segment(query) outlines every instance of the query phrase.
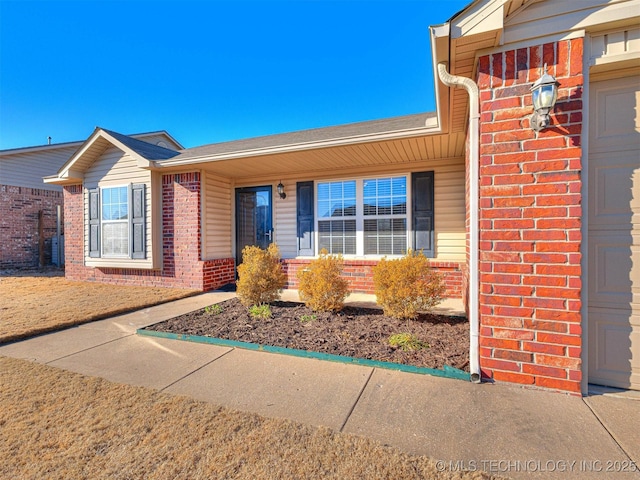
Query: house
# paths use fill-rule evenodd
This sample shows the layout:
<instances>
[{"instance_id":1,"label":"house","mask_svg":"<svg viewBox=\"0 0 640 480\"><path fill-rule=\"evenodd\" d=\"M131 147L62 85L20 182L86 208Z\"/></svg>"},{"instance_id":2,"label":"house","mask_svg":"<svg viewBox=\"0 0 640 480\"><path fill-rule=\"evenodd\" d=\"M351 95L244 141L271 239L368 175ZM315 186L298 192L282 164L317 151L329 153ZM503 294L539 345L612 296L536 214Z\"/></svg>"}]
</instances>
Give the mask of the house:
<instances>
[{"instance_id":1,"label":"house","mask_svg":"<svg viewBox=\"0 0 640 480\"><path fill-rule=\"evenodd\" d=\"M400 254L408 248L422 249L445 276L448 296L467 298L471 336L470 353L472 379L508 382L586 394L589 383L640 390L640 11L639 0L476 0L444 24L430 27L436 85L436 112L215 144L173 152L99 128L47 183L64 185L67 277L139 285L165 285L208 290L232 281L243 245L278 242L291 288L296 286L295 274L324 248L345 256L345 273L354 291L372 292L371 269L381 257ZM544 117L533 117L531 86L546 73L558 81L557 100L546 129Z\"/></svg>"},{"instance_id":2,"label":"house","mask_svg":"<svg viewBox=\"0 0 640 480\"><path fill-rule=\"evenodd\" d=\"M0 269L32 267L54 263L58 253L51 248L57 239L58 225L62 234L62 208L58 217L58 210L63 204L63 188L57 185L43 183L43 177L55 174L83 143L82 141L0 150ZM171 149L183 149L181 145L165 131L131 135L132 138L142 139L146 142L161 145Z\"/></svg>"}]
</instances>

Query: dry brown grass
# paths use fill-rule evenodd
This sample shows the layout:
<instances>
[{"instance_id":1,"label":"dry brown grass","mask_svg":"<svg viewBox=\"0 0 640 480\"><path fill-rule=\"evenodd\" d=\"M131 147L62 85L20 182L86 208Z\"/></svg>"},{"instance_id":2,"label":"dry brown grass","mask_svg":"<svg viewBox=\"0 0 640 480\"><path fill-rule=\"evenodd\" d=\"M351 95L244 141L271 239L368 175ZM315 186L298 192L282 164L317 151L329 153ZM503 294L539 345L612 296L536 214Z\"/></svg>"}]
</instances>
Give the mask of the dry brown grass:
<instances>
[{"instance_id":1,"label":"dry brown grass","mask_svg":"<svg viewBox=\"0 0 640 480\"><path fill-rule=\"evenodd\" d=\"M49 271L44 273L30 272L15 273L10 276L0 276L0 343L19 339L119 314L192 295L197 291L190 290L163 288L122 286L85 282L72 282L64 279L59 271Z\"/></svg>"},{"instance_id":2,"label":"dry brown grass","mask_svg":"<svg viewBox=\"0 0 640 480\"><path fill-rule=\"evenodd\" d=\"M234 478L251 479L314 479L318 478L363 479L401 478L406 479L490 478L482 473L437 472L434 463L425 457L411 456L368 439L334 432L328 429L303 426L289 421L265 418L254 414L247 414L143 388L117 384L25 361L0 357L0 459L0 478L38 479L100 478L119 479L204 479Z\"/></svg>"},{"instance_id":3,"label":"dry brown grass","mask_svg":"<svg viewBox=\"0 0 640 480\"><path fill-rule=\"evenodd\" d=\"M427 457L412 456L364 438L338 433L328 429L305 426L290 421L265 418L143 388L113 383L22 360L0 357L0 459L0 478L39 479L89 478L94 479L314 479L318 478L363 479L394 478L411 479L490 478L483 473L439 472ZM0 342L72 325L189 295L194 292L155 288L120 287L98 284L69 282L53 274L23 274L0 277Z\"/></svg>"}]
</instances>

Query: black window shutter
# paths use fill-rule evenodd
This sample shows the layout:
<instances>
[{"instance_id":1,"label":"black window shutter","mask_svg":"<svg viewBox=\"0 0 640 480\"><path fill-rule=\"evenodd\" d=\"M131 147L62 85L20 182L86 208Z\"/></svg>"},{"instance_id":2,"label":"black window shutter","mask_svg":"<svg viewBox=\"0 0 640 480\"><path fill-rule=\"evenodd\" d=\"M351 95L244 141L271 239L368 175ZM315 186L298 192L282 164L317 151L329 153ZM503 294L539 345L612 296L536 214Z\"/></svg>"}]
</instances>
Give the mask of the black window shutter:
<instances>
[{"instance_id":1,"label":"black window shutter","mask_svg":"<svg viewBox=\"0 0 640 480\"><path fill-rule=\"evenodd\" d=\"M414 235L414 250L418 251L422 250L426 257L435 257L434 211L434 171L427 172L417 172L412 174L412 224Z\"/></svg>"},{"instance_id":2,"label":"black window shutter","mask_svg":"<svg viewBox=\"0 0 640 480\"><path fill-rule=\"evenodd\" d=\"M132 234L131 245L132 258L137 259L146 259L145 213L145 184L133 184L131 187L131 230Z\"/></svg>"},{"instance_id":3,"label":"black window shutter","mask_svg":"<svg viewBox=\"0 0 640 480\"><path fill-rule=\"evenodd\" d=\"M89 236L88 242L89 246L89 257L100 257L100 196L99 189L91 189L88 193L89 203L88 208L89 228L88 232Z\"/></svg>"},{"instance_id":4,"label":"black window shutter","mask_svg":"<svg viewBox=\"0 0 640 480\"><path fill-rule=\"evenodd\" d=\"M298 255L311 256L315 255L314 238L314 181L297 182L297 201L297 229Z\"/></svg>"}]
</instances>

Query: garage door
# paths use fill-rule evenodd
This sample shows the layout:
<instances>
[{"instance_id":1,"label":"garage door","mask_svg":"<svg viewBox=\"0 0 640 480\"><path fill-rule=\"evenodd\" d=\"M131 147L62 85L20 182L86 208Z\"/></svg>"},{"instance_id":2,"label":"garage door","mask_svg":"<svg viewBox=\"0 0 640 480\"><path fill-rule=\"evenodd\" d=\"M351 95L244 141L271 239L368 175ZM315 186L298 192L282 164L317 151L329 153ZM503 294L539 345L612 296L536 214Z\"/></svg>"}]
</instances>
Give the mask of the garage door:
<instances>
[{"instance_id":1,"label":"garage door","mask_svg":"<svg viewBox=\"0 0 640 480\"><path fill-rule=\"evenodd\" d=\"M590 383L640 390L640 75L590 83L590 124L588 168L588 357L588 378Z\"/></svg>"}]
</instances>

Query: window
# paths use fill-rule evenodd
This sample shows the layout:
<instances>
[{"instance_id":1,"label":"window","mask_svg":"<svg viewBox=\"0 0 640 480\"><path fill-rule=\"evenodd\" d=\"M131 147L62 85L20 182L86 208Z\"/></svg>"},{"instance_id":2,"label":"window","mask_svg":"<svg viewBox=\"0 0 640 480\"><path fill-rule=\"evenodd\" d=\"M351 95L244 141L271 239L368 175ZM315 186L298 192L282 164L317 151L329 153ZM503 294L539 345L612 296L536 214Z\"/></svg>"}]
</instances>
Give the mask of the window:
<instances>
[{"instance_id":1,"label":"window","mask_svg":"<svg viewBox=\"0 0 640 480\"><path fill-rule=\"evenodd\" d=\"M402 255L410 248L423 251L427 257L435 257L434 212L434 171L413 173L409 176L398 176L378 178L354 179L326 182L297 182L298 255L314 255L324 248L332 254L340 254L365 256Z\"/></svg>"},{"instance_id":2,"label":"window","mask_svg":"<svg viewBox=\"0 0 640 480\"><path fill-rule=\"evenodd\" d=\"M407 190L406 177L394 177L396 178L369 179L363 180L364 247L364 255L401 255L407 252Z\"/></svg>"},{"instance_id":3,"label":"window","mask_svg":"<svg viewBox=\"0 0 640 480\"><path fill-rule=\"evenodd\" d=\"M401 255L407 251L407 181L405 176L400 177L380 178L317 183L318 249L325 249L333 254L360 255Z\"/></svg>"},{"instance_id":4,"label":"window","mask_svg":"<svg viewBox=\"0 0 640 480\"><path fill-rule=\"evenodd\" d=\"M325 249L332 254L356 254L356 181L345 181L342 182L318 183L318 238L319 250Z\"/></svg>"},{"instance_id":5,"label":"window","mask_svg":"<svg viewBox=\"0 0 640 480\"><path fill-rule=\"evenodd\" d=\"M102 237L102 257L129 257L129 191L128 187L116 187L114 188L104 188L101 190L102 198L101 207Z\"/></svg>"},{"instance_id":6,"label":"window","mask_svg":"<svg viewBox=\"0 0 640 480\"><path fill-rule=\"evenodd\" d=\"M88 231L89 256L95 258L146 259L145 214L145 184L133 184L128 186L108 187L97 189L89 190L88 201L88 216L89 222Z\"/></svg>"}]
</instances>

